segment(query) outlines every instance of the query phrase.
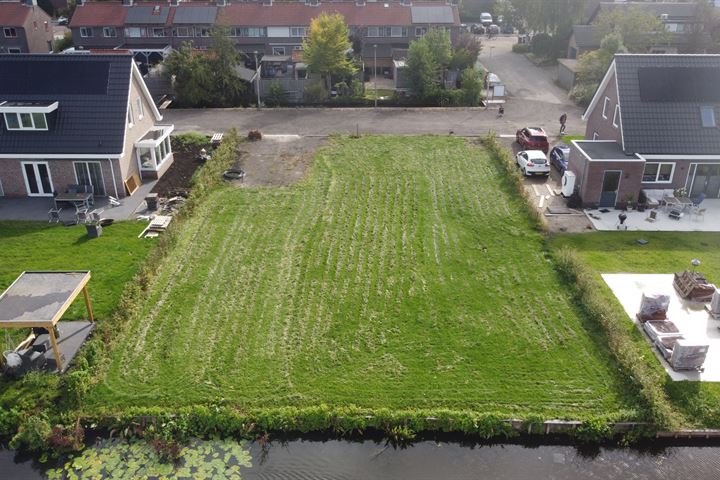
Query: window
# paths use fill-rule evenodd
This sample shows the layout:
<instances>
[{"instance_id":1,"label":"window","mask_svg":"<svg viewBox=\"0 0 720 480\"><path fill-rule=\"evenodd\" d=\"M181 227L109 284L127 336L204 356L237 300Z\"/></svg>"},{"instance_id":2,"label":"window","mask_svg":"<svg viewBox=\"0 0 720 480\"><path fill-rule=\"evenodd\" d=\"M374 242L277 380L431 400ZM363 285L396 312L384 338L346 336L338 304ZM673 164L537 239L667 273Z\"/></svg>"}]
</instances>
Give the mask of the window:
<instances>
[{"instance_id":1,"label":"window","mask_svg":"<svg viewBox=\"0 0 720 480\"><path fill-rule=\"evenodd\" d=\"M303 46L301 45L295 45L294 47L293 45L293 50L296 51L303 51Z\"/></svg>"},{"instance_id":2,"label":"window","mask_svg":"<svg viewBox=\"0 0 720 480\"><path fill-rule=\"evenodd\" d=\"M367 37L408 37L408 29L404 27L395 26L397 27L382 26L384 27L368 27Z\"/></svg>"},{"instance_id":3,"label":"window","mask_svg":"<svg viewBox=\"0 0 720 480\"><path fill-rule=\"evenodd\" d=\"M15 28L10 27L6 27L2 29L4 30L3 31L5 38L16 38L17 36L17 32Z\"/></svg>"},{"instance_id":4,"label":"window","mask_svg":"<svg viewBox=\"0 0 720 480\"><path fill-rule=\"evenodd\" d=\"M609 97L605 97L602 113L603 118L606 119L608 118L608 111L610 104L610 99Z\"/></svg>"},{"instance_id":5,"label":"window","mask_svg":"<svg viewBox=\"0 0 720 480\"><path fill-rule=\"evenodd\" d=\"M175 30L175 35L178 37L191 37L192 35L191 31L189 27L177 27Z\"/></svg>"},{"instance_id":6,"label":"window","mask_svg":"<svg viewBox=\"0 0 720 480\"><path fill-rule=\"evenodd\" d=\"M285 55L285 47L272 47L272 54L275 55Z\"/></svg>"},{"instance_id":7,"label":"window","mask_svg":"<svg viewBox=\"0 0 720 480\"><path fill-rule=\"evenodd\" d=\"M91 161L89 162L73 162L77 184L84 185L92 185L95 196L103 196L106 194L104 184L101 165L100 162Z\"/></svg>"},{"instance_id":8,"label":"window","mask_svg":"<svg viewBox=\"0 0 720 480\"><path fill-rule=\"evenodd\" d=\"M7 130L48 130L46 118L44 113L31 113L21 112L19 113L4 113Z\"/></svg>"},{"instance_id":9,"label":"window","mask_svg":"<svg viewBox=\"0 0 720 480\"><path fill-rule=\"evenodd\" d=\"M616 129L617 128L619 127L620 115L619 104L616 104L613 117L613 125Z\"/></svg>"},{"instance_id":10,"label":"window","mask_svg":"<svg viewBox=\"0 0 720 480\"><path fill-rule=\"evenodd\" d=\"M367 37L378 37L380 36L379 31L379 27L375 26L369 26L367 30Z\"/></svg>"},{"instance_id":11,"label":"window","mask_svg":"<svg viewBox=\"0 0 720 480\"><path fill-rule=\"evenodd\" d=\"M80 30L80 34L82 38L88 38L93 37L93 29L90 27L81 27Z\"/></svg>"},{"instance_id":12,"label":"window","mask_svg":"<svg viewBox=\"0 0 720 480\"><path fill-rule=\"evenodd\" d=\"M230 31L230 36L237 37L266 37L266 29L263 27L233 27Z\"/></svg>"},{"instance_id":13,"label":"window","mask_svg":"<svg viewBox=\"0 0 720 480\"><path fill-rule=\"evenodd\" d=\"M715 127L716 125L714 107L710 106L702 106L701 109L701 118L703 127Z\"/></svg>"},{"instance_id":14,"label":"window","mask_svg":"<svg viewBox=\"0 0 720 480\"><path fill-rule=\"evenodd\" d=\"M307 28L305 27L291 27L290 30L290 36L293 37L306 37L307 35Z\"/></svg>"},{"instance_id":15,"label":"window","mask_svg":"<svg viewBox=\"0 0 720 480\"><path fill-rule=\"evenodd\" d=\"M646 163L643 174L642 181L648 183L671 183L675 164L673 163Z\"/></svg>"},{"instance_id":16,"label":"window","mask_svg":"<svg viewBox=\"0 0 720 480\"><path fill-rule=\"evenodd\" d=\"M8 49L8 53L14 53L18 54L21 53L21 49L17 47L9 47Z\"/></svg>"},{"instance_id":17,"label":"window","mask_svg":"<svg viewBox=\"0 0 720 480\"><path fill-rule=\"evenodd\" d=\"M593 135L593 140L596 140L600 137L599 136L598 132L594 132Z\"/></svg>"},{"instance_id":18,"label":"window","mask_svg":"<svg viewBox=\"0 0 720 480\"><path fill-rule=\"evenodd\" d=\"M115 27L103 27L103 36L106 38L113 38L117 37L117 32Z\"/></svg>"},{"instance_id":19,"label":"window","mask_svg":"<svg viewBox=\"0 0 720 480\"><path fill-rule=\"evenodd\" d=\"M141 27L126 27L125 30L125 35L126 37L135 38L145 37L146 35L146 29Z\"/></svg>"},{"instance_id":20,"label":"window","mask_svg":"<svg viewBox=\"0 0 720 480\"><path fill-rule=\"evenodd\" d=\"M127 121L129 128L132 128L134 124L134 120L132 107L131 103L128 107L128 112Z\"/></svg>"},{"instance_id":21,"label":"window","mask_svg":"<svg viewBox=\"0 0 720 480\"><path fill-rule=\"evenodd\" d=\"M210 35L210 27L194 27L194 31L195 37L209 37Z\"/></svg>"},{"instance_id":22,"label":"window","mask_svg":"<svg viewBox=\"0 0 720 480\"><path fill-rule=\"evenodd\" d=\"M415 27L415 36L418 37L422 37L426 35L428 31L428 28L426 27Z\"/></svg>"},{"instance_id":23,"label":"window","mask_svg":"<svg viewBox=\"0 0 720 480\"><path fill-rule=\"evenodd\" d=\"M165 29L161 27L159 28L153 28L152 31L152 36L155 37L165 37Z\"/></svg>"},{"instance_id":24,"label":"window","mask_svg":"<svg viewBox=\"0 0 720 480\"><path fill-rule=\"evenodd\" d=\"M144 111L141 98L137 98L136 101L137 110L138 114L138 119L141 120L144 116Z\"/></svg>"}]
</instances>

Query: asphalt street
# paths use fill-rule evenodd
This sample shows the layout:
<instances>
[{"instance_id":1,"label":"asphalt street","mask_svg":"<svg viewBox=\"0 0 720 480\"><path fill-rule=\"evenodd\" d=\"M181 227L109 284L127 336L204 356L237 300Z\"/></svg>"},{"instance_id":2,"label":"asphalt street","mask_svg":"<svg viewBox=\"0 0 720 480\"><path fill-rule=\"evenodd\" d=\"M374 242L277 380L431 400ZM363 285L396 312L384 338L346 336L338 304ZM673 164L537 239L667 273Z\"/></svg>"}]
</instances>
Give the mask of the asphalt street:
<instances>
[{"instance_id":1,"label":"asphalt street","mask_svg":"<svg viewBox=\"0 0 720 480\"><path fill-rule=\"evenodd\" d=\"M321 136L337 133L386 134L453 134L465 136L485 135L489 130L501 135L512 135L521 126L540 126L545 128L549 135L555 135L559 128L558 118L565 111L568 115L568 134L583 134L584 126L580 120L581 110L569 101L565 92L554 84L554 70L550 68L538 68L521 55L510 52L516 37L500 37L490 40L483 40L483 50L479 62L498 75L507 86L508 94L504 118L497 118L497 106L493 105L489 108L377 108L338 109L330 108L230 109L163 109L164 123L173 123L177 132L196 131L206 133L219 132L234 127L241 132L258 129L267 134L293 134L305 136Z\"/></svg>"}]
</instances>

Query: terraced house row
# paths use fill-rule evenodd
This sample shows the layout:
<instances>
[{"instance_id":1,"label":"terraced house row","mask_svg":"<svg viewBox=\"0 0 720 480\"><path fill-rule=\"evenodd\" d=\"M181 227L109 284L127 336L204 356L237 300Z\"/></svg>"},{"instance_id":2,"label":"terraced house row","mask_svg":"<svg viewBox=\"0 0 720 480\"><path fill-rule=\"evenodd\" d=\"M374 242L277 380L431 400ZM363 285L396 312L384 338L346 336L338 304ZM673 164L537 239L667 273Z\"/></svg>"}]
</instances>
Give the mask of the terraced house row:
<instances>
[{"instance_id":1,"label":"terraced house row","mask_svg":"<svg viewBox=\"0 0 720 480\"><path fill-rule=\"evenodd\" d=\"M367 58L373 58L379 68L392 66L392 49L407 49L410 42L425 35L430 28L445 28L454 36L458 34L460 26L457 4L433 2L413 3L409 0L381 2L368 2L364 0L323 3L317 0L277 3L270 0L255 2L230 3L225 0L219 0L215 3L169 1L165 2L133 2L133 0L93 2L77 0L77 8L70 24L75 46L87 49L127 49L152 61L158 61L186 41L191 41L199 49L208 48L211 42L210 33L214 27L225 27L241 51L250 55L292 56L294 51L302 50L302 43L312 19L323 13L341 13L348 24L355 47Z\"/></svg>"}]
</instances>

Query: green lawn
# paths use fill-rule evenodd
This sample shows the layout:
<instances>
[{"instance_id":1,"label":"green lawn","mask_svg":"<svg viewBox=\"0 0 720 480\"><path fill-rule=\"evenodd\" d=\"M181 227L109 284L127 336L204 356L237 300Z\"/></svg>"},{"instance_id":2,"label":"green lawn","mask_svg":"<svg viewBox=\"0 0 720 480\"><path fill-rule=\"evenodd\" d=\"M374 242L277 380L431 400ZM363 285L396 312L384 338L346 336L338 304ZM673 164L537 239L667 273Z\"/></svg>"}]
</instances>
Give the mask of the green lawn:
<instances>
[{"instance_id":1,"label":"green lawn","mask_svg":"<svg viewBox=\"0 0 720 480\"><path fill-rule=\"evenodd\" d=\"M702 263L699 268L708 279L716 283L720 283L720 235L716 233L697 232L598 232L586 234L558 236L552 239L551 244L553 248L569 247L575 249L584 261L598 273L598 281L600 273L673 273L690 267L690 260L697 257ZM696 382L672 382L668 379L665 386L670 398L676 407L698 426L720 428L720 383ZM603 293L609 301L619 305L609 288L602 283ZM649 241L647 245L641 246L635 241L641 237ZM643 347L650 349L649 345Z\"/></svg>"},{"instance_id":2,"label":"green lawn","mask_svg":"<svg viewBox=\"0 0 720 480\"><path fill-rule=\"evenodd\" d=\"M0 244L2 248L2 260L0 264L0 292L8 287L22 271L39 270L91 270L92 276L88 288L95 316L98 320L107 319L116 306L125 283L135 274L154 242L136 238L145 225L135 222L119 222L104 229L103 236L97 239L88 239L84 226L67 227L43 222L0 222ZM84 302L80 296L66 313L65 318L87 318Z\"/></svg>"},{"instance_id":3,"label":"green lawn","mask_svg":"<svg viewBox=\"0 0 720 480\"><path fill-rule=\"evenodd\" d=\"M463 140L450 137L364 137L360 139L337 139L316 155L309 177L296 186L280 188L224 188L214 193L184 225L149 290L141 315L131 321L115 349L106 376L87 398L88 406L183 405L222 399L240 407L326 404L400 408L451 408L498 412L509 416L530 414L573 418L595 415L640 416L636 397L621 380L599 328L584 321L573 306L545 254L542 234L533 231L516 194L512 192L501 168Z\"/></svg>"}]
</instances>

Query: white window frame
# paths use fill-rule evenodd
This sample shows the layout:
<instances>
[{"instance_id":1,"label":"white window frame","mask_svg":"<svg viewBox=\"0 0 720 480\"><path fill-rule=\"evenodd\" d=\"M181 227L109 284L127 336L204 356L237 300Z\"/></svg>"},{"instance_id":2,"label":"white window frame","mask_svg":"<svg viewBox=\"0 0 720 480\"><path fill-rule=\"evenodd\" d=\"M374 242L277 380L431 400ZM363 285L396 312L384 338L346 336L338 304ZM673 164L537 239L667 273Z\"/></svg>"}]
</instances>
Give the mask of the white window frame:
<instances>
[{"instance_id":1,"label":"white window frame","mask_svg":"<svg viewBox=\"0 0 720 480\"><path fill-rule=\"evenodd\" d=\"M94 195L98 195L99 190L96 185L92 183L89 173L89 168L87 164L93 163L97 164L100 168L100 173L102 184L102 194L104 195L106 191L105 184L104 174L102 170L102 163L99 161L90 160L88 161L73 161L73 170L75 177L76 184L80 184L80 181L78 177L76 168L76 164L81 164L85 165L90 181L90 185L94 186Z\"/></svg>"},{"instance_id":2,"label":"white window frame","mask_svg":"<svg viewBox=\"0 0 720 480\"><path fill-rule=\"evenodd\" d=\"M307 37L307 27L303 26L292 26L294 27L290 27L290 36L293 37L298 37L302 38Z\"/></svg>"},{"instance_id":3,"label":"white window frame","mask_svg":"<svg viewBox=\"0 0 720 480\"><path fill-rule=\"evenodd\" d=\"M609 109L610 103L611 101L609 97L606 96L604 100L602 113L602 117L605 119L607 119L608 118L607 113L608 107Z\"/></svg>"},{"instance_id":4,"label":"white window frame","mask_svg":"<svg viewBox=\"0 0 720 480\"><path fill-rule=\"evenodd\" d=\"M153 27L152 30L152 37L155 38L162 38L166 37L166 32L164 27ZM160 34L158 35L157 33L159 30Z\"/></svg>"},{"instance_id":5,"label":"white window frame","mask_svg":"<svg viewBox=\"0 0 720 480\"><path fill-rule=\"evenodd\" d=\"M196 26L192 29L194 30L194 36L197 38L206 38L210 36L211 27Z\"/></svg>"},{"instance_id":6,"label":"white window frame","mask_svg":"<svg viewBox=\"0 0 720 480\"><path fill-rule=\"evenodd\" d=\"M147 31L145 27L125 27L124 32L126 37L131 38L143 38L147 36Z\"/></svg>"},{"instance_id":7,"label":"white window frame","mask_svg":"<svg viewBox=\"0 0 720 480\"><path fill-rule=\"evenodd\" d=\"M284 46L274 47L276 46L272 47L272 55L278 55L282 56L286 55L286 50ZM282 53L278 53L281 51L282 51Z\"/></svg>"},{"instance_id":8,"label":"white window frame","mask_svg":"<svg viewBox=\"0 0 720 480\"><path fill-rule=\"evenodd\" d=\"M17 38L17 29L14 27L3 27L3 34L5 38Z\"/></svg>"},{"instance_id":9,"label":"white window frame","mask_svg":"<svg viewBox=\"0 0 720 480\"><path fill-rule=\"evenodd\" d=\"M374 38L378 38L382 35L380 35L380 29L383 27L375 26L368 26L367 29L367 33L366 37ZM374 30L374 33L371 33L371 30Z\"/></svg>"},{"instance_id":10,"label":"white window frame","mask_svg":"<svg viewBox=\"0 0 720 480\"><path fill-rule=\"evenodd\" d=\"M116 38L117 36L117 31L116 27L108 26L104 27L103 28L103 37L106 38Z\"/></svg>"},{"instance_id":11,"label":"white window frame","mask_svg":"<svg viewBox=\"0 0 720 480\"><path fill-rule=\"evenodd\" d=\"M134 116L131 102L130 101L128 105L128 109L127 118L128 128L132 128L134 125Z\"/></svg>"},{"instance_id":12,"label":"white window frame","mask_svg":"<svg viewBox=\"0 0 720 480\"><path fill-rule=\"evenodd\" d=\"M181 38L191 38L193 33L193 29L190 27L183 27L179 26L175 28L175 36ZM181 34L181 31L186 32L183 34Z\"/></svg>"},{"instance_id":13,"label":"white window frame","mask_svg":"<svg viewBox=\"0 0 720 480\"><path fill-rule=\"evenodd\" d=\"M418 37L424 37L428 32L428 27L418 26L416 26L415 29L415 36Z\"/></svg>"},{"instance_id":14,"label":"white window frame","mask_svg":"<svg viewBox=\"0 0 720 480\"><path fill-rule=\"evenodd\" d=\"M701 123L703 128L713 128L717 126L714 107L710 106L701 106L700 109L701 119ZM706 124L705 119L705 112L709 112L709 117L710 123Z\"/></svg>"},{"instance_id":15,"label":"white window frame","mask_svg":"<svg viewBox=\"0 0 720 480\"><path fill-rule=\"evenodd\" d=\"M138 168L142 171L158 171L173 154L172 147L170 140L170 135L174 129L169 128L156 140L146 140L135 143L134 147L136 160L138 164ZM150 151L152 161L155 167L143 167L140 154L140 149L146 149ZM163 149L166 152L162 159L158 159L157 153L159 149L162 154Z\"/></svg>"},{"instance_id":16,"label":"white window frame","mask_svg":"<svg viewBox=\"0 0 720 480\"><path fill-rule=\"evenodd\" d=\"M6 129L10 131L48 131L48 125L47 118L45 114L40 112L4 112L4 118ZM36 127L35 123L35 119L34 115L43 115L45 126L44 128ZM23 126L22 120L20 116L22 114L26 114L30 116L31 123L31 127ZM11 128L8 121L8 116L13 115L16 117L19 126L16 128Z\"/></svg>"},{"instance_id":17,"label":"white window frame","mask_svg":"<svg viewBox=\"0 0 720 480\"><path fill-rule=\"evenodd\" d=\"M616 104L613 116L613 127L618 128L619 128L619 123L620 109L619 104Z\"/></svg>"},{"instance_id":18,"label":"white window frame","mask_svg":"<svg viewBox=\"0 0 720 480\"><path fill-rule=\"evenodd\" d=\"M83 38L92 38L94 33L92 27L80 27L80 36Z\"/></svg>"},{"instance_id":19,"label":"white window frame","mask_svg":"<svg viewBox=\"0 0 720 480\"><path fill-rule=\"evenodd\" d=\"M144 109L142 104L142 100L140 97L136 98L136 103L138 115L138 120L142 120L144 116Z\"/></svg>"},{"instance_id":20,"label":"white window frame","mask_svg":"<svg viewBox=\"0 0 720 480\"><path fill-rule=\"evenodd\" d=\"M22 52L21 48L17 47L8 47L8 53L13 54L17 54L22 53Z\"/></svg>"},{"instance_id":21,"label":"white window frame","mask_svg":"<svg viewBox=\"0 0 720 480\"><path fill-rule=\"evenodd\" d=\"M642 183L665 184L669 184L673 182L674 174L676 163L674 162L646 162L644 168L641 180ZM645 180L645 168L649 165L658 165L657 171L655 174L655 180ZM670 174L669 180L658 180L663 165L671 165L672 167Z\"/></svg>"},{"instance_id":22,"label":"white window frame","mask_svg":"<svg viewBox=\"0 0 720 480\"><path fill-rule=\"evenodd\" d=\"M52 197L54 189L54 184L52 180L52 176L51 171L49 167L49 162L45 161L22 161L21 166L22 172L27 194L27 196L32 197ZM30 187L25 169L26 164L32 165L38 180L39 178L39 171L36 165L44 164L47 170L48 176L48 180L50 184L50 192L44 193L30 193Z\"/></svg>"},{"instance_id":23,"label":"white window frame","mask_svg":"<svg viewBox=\"0 0 720 480\"><path fill-rule=\"evenodd\" d=\"M596 140L600 137L599 136L598 132L594 132L593 135L593 140Z\"/></svg>"}]
</instances>

